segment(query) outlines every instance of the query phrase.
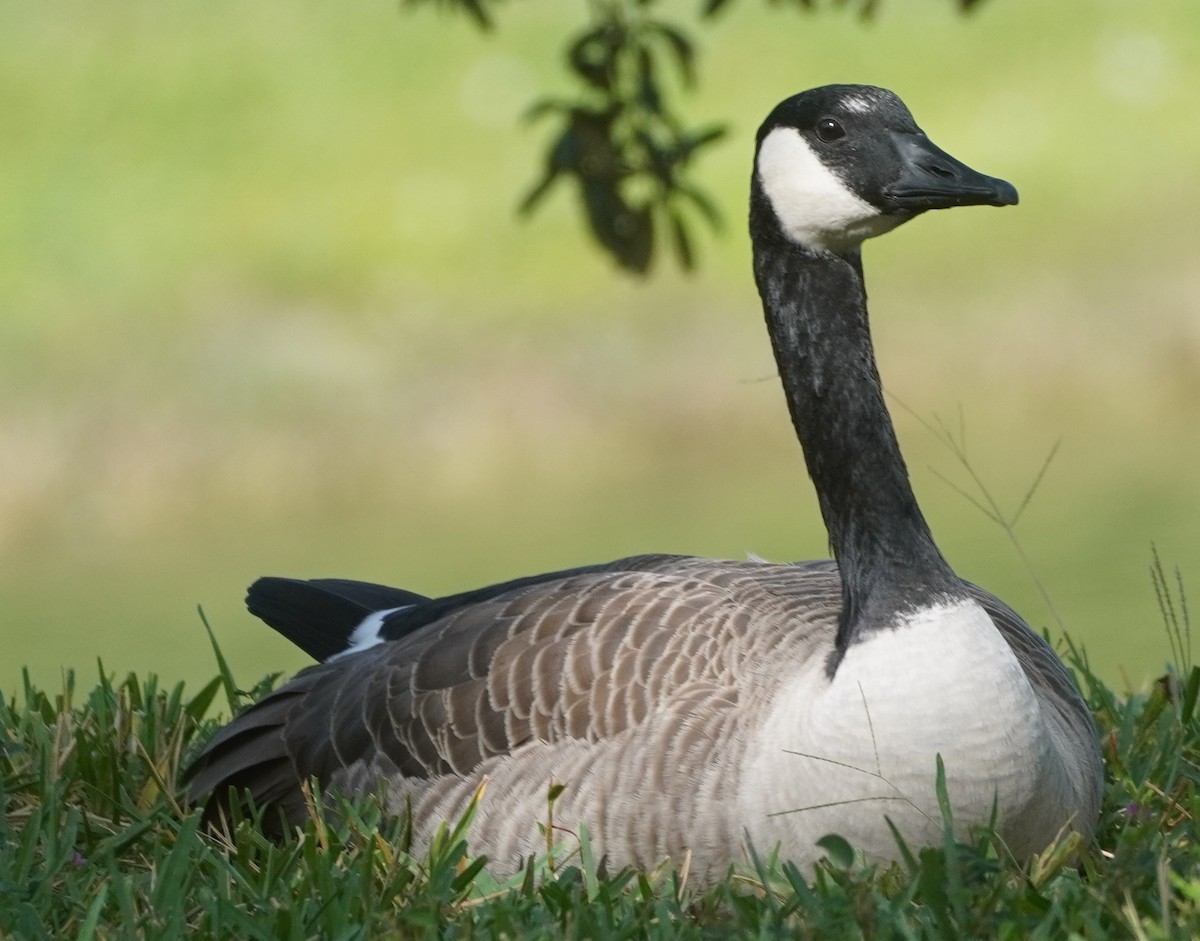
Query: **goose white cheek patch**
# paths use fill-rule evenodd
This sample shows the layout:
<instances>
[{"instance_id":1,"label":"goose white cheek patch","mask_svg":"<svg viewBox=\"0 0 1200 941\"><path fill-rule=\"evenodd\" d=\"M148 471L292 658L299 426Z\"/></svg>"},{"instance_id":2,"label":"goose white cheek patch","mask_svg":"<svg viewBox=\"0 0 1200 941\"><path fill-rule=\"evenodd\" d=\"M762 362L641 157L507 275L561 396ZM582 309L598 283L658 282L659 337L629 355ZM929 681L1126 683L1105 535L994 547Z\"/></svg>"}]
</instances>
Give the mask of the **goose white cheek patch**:
<instances>
[{"instance_id":1,"label":"goose white cheek patch","mask_svg":"<svg viewBox=\"0 0 1200 941\"><path fill-rule=\"evenodd\" d=\"M856 248L863 240L886 232L903 222L903 218L884 216L877 208L855 195L841 178L820 160L795 128L777 127L766 134L758 153L756 171L761 185L786 235L794 241L811 247L840 252Z\"/></svg>"}]
</instances>

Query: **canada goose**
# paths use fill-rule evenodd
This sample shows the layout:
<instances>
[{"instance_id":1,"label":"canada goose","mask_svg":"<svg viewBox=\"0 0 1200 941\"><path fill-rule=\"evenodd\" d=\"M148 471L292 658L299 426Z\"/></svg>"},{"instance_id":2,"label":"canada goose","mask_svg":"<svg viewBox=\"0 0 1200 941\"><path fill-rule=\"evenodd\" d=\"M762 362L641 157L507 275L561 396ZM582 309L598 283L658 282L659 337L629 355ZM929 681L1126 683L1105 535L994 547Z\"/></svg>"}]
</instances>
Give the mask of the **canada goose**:
<instances>
[{"instance_id":1,"label":"canada goose","mask_svg":"<svg viewBox=\"0 0 1200 941\"><path fill-rule=\"evenodd\" d=\"M717 879L753 845L808 866L820 857L819 838L838 832L869 859L894 859L899 851L888 819L912 848L943 839L935 782L939 755L957 825L995 824L1019 859L1042 850L1066 827L1090 838L1098 815L1102 774L1098 741L1088 710L1054 651L999 599L957 577L939 552L915 500L882 395L869 333L860 244L933 208L1017 203L1013 186L972 170L931 143L893 92L864 85L810 89L777 105L759 130L749 204L754 271L786 396L837 560L781 564L654 555L540 575L438 599L354 581L261 579L248 591L248 609L320 660L223 727L191 767L189 792L218 817L238 789L295 823L306 815L301 783L315 777L328 792L377 793L393 814L411 808L418 845L440 821L460 815L483 779L489 780L470 832L471 848L505 871L543 846L549 784L563 784L553 818L568 830L584 823L598 853L616 867L690 858L692 873Z\"/></svg>"}]
</instances>

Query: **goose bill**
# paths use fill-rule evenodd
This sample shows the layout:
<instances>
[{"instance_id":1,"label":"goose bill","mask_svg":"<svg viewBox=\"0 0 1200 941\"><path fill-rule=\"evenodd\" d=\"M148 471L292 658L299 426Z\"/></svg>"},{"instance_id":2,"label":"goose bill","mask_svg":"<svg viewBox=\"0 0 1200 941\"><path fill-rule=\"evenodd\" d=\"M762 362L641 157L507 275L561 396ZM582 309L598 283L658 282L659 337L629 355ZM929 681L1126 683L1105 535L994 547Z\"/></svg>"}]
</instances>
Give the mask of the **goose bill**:
<instances>
[{"instance_id":1,"label":"goose bill","mask_svg":"<svg viewBox=\"0 0 1200 941\"><path fill-rule=\"evenodd\" d=\"M900 175L883 190L883 208L890 213L907 213L969 205L1003 206L1016 204L1019 198L1015 187L1007 181L980 173L943 151L922 134L894 134L893 139L900 157Z\"/></svg>"}]
</instances>

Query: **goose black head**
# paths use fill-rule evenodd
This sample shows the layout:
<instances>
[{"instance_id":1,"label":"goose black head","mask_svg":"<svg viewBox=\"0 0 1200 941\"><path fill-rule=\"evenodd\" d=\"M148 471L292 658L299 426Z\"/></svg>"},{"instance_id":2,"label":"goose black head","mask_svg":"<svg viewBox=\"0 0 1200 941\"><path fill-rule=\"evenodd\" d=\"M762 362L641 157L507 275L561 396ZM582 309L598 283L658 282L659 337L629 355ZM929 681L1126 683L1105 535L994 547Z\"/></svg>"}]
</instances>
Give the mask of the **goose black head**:
<instances>
[{"instance_id":1,"label":"goose black head","mask_svg":"<svg viewBox=\"0 0 1200 941\"><path fill-rule=\"evenodd\" d=\"M781 236L800 245L841 253L854 252L863 240L886 232L927 210L969 205L1012 205L1018 202L1016 189L1005 181L979 173L934 145L918 126L902 100L886 89L861 85L830 85L802 92L778 104L759 129L752 192L752 224L758 236Z\"/></svg>"}]
</instances>

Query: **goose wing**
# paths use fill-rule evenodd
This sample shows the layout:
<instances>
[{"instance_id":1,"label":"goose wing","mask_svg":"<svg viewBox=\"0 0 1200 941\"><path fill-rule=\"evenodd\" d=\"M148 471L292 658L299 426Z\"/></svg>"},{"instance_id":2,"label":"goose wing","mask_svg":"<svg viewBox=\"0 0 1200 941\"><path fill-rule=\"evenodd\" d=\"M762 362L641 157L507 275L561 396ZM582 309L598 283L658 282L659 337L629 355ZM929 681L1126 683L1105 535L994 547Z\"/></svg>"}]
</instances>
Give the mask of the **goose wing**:
<instances>
[{"instance_id":1,"label":"goose wing","mask_svg":"<svg viewBox=\"0 0 1200 941\"><path fill-rule=\"evenodd\" d=\"M408 779L468 774L489 757L506 754L531 741L605 740L643 722L673 696L692 695L697 686L733 703L746 683L745 664L772 664L768 651L784 634L821 657L832 645L842 590L833 564L775 565L666 556L645 556L511 583L407 608L385 618L380 633L394 640L310 668L247 710L219 732L189 770L191 796L212 795L206 808L211 817L227 805L231 788L249 791L255 805L277 805L292 822L304 815L301 782L313 777L326 784L347 769L368 765ZM772 676L757 677L758 692L765 693Z\"/></svg>"},{"instance_id":2,"label":"goose wing","mask_svg":"<svg viewBox=\"0 0 1200 941\"><path fill-rule=\"evenodd\" d=\"M983 606L1015 655L1041 704L1045 722L1065 763L1077 796L1076 806L1081 807L1080 821L1094 821L1099 814L1103 784L1103 763L1098 734L1092 715L1069 671L1044 638L1030 628L1016 612L993 594L969 582L963 582L971 593Z\"/></svg>"}]
</instances>

